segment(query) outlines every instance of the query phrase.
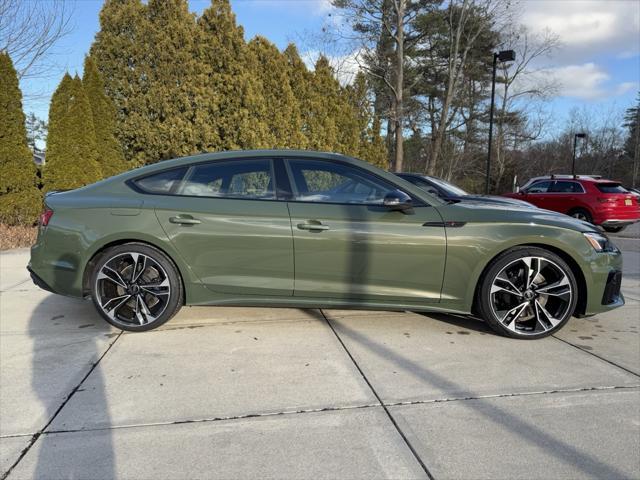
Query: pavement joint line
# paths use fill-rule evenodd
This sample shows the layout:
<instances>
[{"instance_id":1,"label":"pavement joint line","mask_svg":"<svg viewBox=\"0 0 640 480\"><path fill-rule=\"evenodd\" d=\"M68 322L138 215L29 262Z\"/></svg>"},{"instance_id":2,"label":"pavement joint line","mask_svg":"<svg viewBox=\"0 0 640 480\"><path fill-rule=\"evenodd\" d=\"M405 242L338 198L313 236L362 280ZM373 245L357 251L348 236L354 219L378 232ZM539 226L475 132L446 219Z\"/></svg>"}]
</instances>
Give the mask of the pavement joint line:
<instances>
[{"instance_id":1,"label":"pavement joint line","mask_svg":"<svg viewBox=\"0 0 640 480\"><path fill-rule=\"evenodd\" d=\"M568 345L580 351L599 359L600 360L639 378L640 378L640 374L629 369L616 363L601 356L597 354L579 347L579 346L572 343L568 341L558 337L555 335L550 335L555 339Z\"/></svg>"},{"instance_id":2,"label":"pavement joint line","mask_svg":"<svg viewBox=\"0 0 640 480\"><path fill-rule=\"evenodd\" d=\"M242 320L208 323L193 323L177 324L172 326L160 327L144 333L149 334L186 329L207 328L221 326L225 326L241 324L259 324L282 323L311 322L315 322L314 319L299 317L301 318L291 318L267 320ZM124 331L124 335L136 335L140 332L132 332Z\"/></svg>"},{"instance_id":3,"label":"pavement joint line","mask_svg":"<svg viewBox=\"0 0 640 480\"><path fill-rule=\"evenodd\" d=\"M410 405L419 405L428 404L466 401L516 397L527 396L546 395L600 391L633 389L640 389L640 384L634 385L612 386L583 387L568 389L560 389L548 390L525 392L483 395L464 397L458 397L424 400L404 401L388 403L384 403L384 406L391 407Z\"/></svg>"},{"instance_id":4,"label":"pavement joint line","mask_svg":"<svg viewBox=\"0 0 640 480\"><path fill-rule=\"evenodd\" d=\"M63 401L43 427L39 431L32 435L31 439L27 446L23 449L18 458L9 469L0 476L0 480L5 480L26 455L38 439L53 421L74 395L79 389L84 382L95 369L108 352L122 335L121 331L108 346L99 358L93 364L77 385L72 390Z\"/></svg>"},{"instance_id":5,"label":"pavement joint line","mask_svg":"<svg viewBox=\"0 0 640 480\"><path fill-rule=\"evenodd\" d=\"M320 312L327 324L346 353L377 400L381 405L392 424L414 457L429 479L434 480L434 477L414 447L401 429L385 404L351 353L344 342L335 329L321 308Z\"/></svg>"},{"instance_id":6,"label":"pavement joint line","mask_svg":"<svg viewBox=\"0 0 640 480\"><path fill-rule=\"evenodd\" d=\"M313 413L344 411L371 408L381 408L382 404L377 403L368 404L352 405L336 407L328 407L280 411L216 417L185 420L179 420L163 422L155 422L136 424L121 425L105 427L51 430L42 433L45 435L56 434L75 433L97 431L125 429L177 425L200 423L210 423L258 418L263 418Z\"/></svg>"},{"instance_id":7,"label":"pavement joint line","mask_svg":"<svg viewBox=\"0 0 640 480\"><path fill-rule=\"evenodd\" d=\"M156 422L110 426L106 427L67 429L52 430L41 432L42 435L75 433L114 430L176 425L200 423L210 423L258 418L295 415L312 413L333 412L363 409L432 404L474 400L480 400L553 394L573 393L616 390L627 390L640 389L640 384L635 385L585 387L581 388L540 391L486 395L470 397L458 397L423 400L365 404L293 410L289 410L274 412L268 412L239 415L161 422ZM0 435L0 439L7 438L25 437L33 434L17 434L4 436Z\"/></svg>"},{"instance_id":8,"label":"pavement joint line","mask_svg":"<svg viewBox=\"0 0 640 480\"><path fill-rule=\"evenodd\" d=\"M26 279L26 280L19 282L5 289L1 290L0 289L0 293L14 293L9 291L16 287L24 284L32 280L30 279Z\"/></svg>"}]
</instances>

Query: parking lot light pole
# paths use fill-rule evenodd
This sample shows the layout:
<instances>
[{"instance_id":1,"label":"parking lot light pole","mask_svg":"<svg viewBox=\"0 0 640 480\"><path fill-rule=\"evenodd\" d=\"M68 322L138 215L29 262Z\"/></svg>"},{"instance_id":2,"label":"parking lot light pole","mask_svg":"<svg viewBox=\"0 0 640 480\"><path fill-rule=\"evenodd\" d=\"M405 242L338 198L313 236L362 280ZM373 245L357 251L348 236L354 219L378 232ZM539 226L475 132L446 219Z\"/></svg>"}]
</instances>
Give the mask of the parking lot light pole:
<instances>
[{"instance_id":1,"label":"parking lot light pole","mask_svg":"<svg viewBox=\"0 0 640 480\"><path fill-rule=\"evenodd\" d=\"M572 170L572 176L575 177L575 167L576 155L577 139L580 138L586 138L587 135L584 133L576 133L574 136L573 149Z\"/></svg>"},{"instance_id":2,"label":"parking lot light pole","mask_svg":"<svg viewBox=\"0 0 640 480\"><path fill-rule=\"evenodd\" d=\"M492 140L493 120L494 112L495 92L497 61L506 62L515 60L515 50L505 50L493 54L492 88L491 95L489 126L488 149L486 167L486 171L485 194L489 194L491 157L492 147Z\"/></svg>"}]
</instances>

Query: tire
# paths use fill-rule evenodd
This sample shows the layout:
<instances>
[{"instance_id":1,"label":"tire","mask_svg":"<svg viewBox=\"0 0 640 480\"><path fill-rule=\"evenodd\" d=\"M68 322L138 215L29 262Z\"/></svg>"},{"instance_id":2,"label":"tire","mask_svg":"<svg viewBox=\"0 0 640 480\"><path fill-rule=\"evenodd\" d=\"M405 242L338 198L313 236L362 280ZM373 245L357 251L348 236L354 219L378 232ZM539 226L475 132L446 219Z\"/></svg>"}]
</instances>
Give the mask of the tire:
<instances>
[{"instance_id":1,"label":"tire","mask_svg":"<svg viewBox=\"0 0 640 480\"><path fill-rule=\"evenodd\" d=\"M622 231L626 228L626 224L625 226L602 226L602 227L606 232L613 233L617 233Z\"/></svg>"},{"instance_id":2,"label":"tire","mask_svg":"<svg viewBox=\"0 0 640 480\"><path fill-rule=\"evenodd\" d=\"M154 329L171 319L182 307L184 299L184 291L180 275L173 261L157 248L142 243L129 243L109 248L100 254L91 273L91 295L94 305L102 317L113 326L123 330L138 332Z\"/></svg>"},{"instance_id":3,"label":"tire","mask_svg":"<svg viewBox=\"0 0 640 480\"><path fill-rule=\"evenodd\" d=\"M476 302L480 315L492 329L504 336L521 339L538 339L553 334L562 328L573 314L578 298L577 283L570 267L564 260L554 253L544 249L535 247L516 247L502 253L491 261L480 280Z\"/></svg>"},{"instance_id":4,"label":"tire","mask_svg":"<svg viewBox=\"0 0 640 480\"><path fill-rule=\"evenodd\" d=\"M580 220L581 220L585 221L589 223L593 223L593 218L589 211L585 209L581 208L577 208L572 210L567 214L569 215Z\"/></svg>"}]
</instances>

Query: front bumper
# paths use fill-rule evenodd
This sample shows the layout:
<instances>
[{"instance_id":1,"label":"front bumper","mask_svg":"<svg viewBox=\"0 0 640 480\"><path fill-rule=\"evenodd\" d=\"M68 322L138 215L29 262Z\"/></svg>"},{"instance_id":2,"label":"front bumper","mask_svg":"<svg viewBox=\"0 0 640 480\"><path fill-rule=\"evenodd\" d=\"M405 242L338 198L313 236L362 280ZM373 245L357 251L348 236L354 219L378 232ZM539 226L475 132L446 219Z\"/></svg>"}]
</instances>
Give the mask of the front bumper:
<instances>
[{"instance_id":1,"label":"front bumper","mask_svg":"<svg viewBox=\"0 0 640 480\"><path fill-rule=\"evenodd\" d=\"M600 224L601 226L612 227L625 226L630 225L639 221L639 219L609 219L604 221Z\"/></svg>"},{"instance_id":2,"label":"front bumper","mask_svg":"<svg viewBox=\"0 0 640 480\"><path fill-rule=\"evenodd\" d=\"M624 297L621 291L622 279L622 254L617 248L615 251L602 253L598 254L590 263L590 279L587 278L587 299L583 315L588 316L606 312L625 305Z\"/></svg>"}]
</instances>

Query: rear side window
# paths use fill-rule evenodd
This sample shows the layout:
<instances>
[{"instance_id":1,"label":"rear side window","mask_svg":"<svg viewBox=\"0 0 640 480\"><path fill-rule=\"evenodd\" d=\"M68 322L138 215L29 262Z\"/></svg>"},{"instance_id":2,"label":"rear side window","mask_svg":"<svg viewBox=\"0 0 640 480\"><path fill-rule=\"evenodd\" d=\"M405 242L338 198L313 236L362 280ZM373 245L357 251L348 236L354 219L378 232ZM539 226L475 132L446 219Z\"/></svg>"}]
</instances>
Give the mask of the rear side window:
<instances>
[{"instance_id":1,"label":"rear side window","mask_svg":"<svg viewBox=\"0 0 640 480\"><path fill-rule=\"evenodd\" d=\"M609 194L612 193L630 193L619 183L615 183L596 183L596 186L600 192Z\"/></svg>"},{"instance_id":2,"label":"rear side window","mask_svg":"<svg viewBox=\"0 0 640 480\"><path fill-rule=\"evenodd\" d=\"M578 182L568 181L556 181L549 190L549 192L558 193L582 193L583 191L582 186Z\"/></svg>"},{"instance_id":3,"label":"rear side window","mask_svg":"<svg viewBox=\"0 0 640 480\"><path fill-rule=\"evenodd\" d=\"M179 195L194 196L255 199L275 199L275 193L271 159L259 159L255 160L236 160L195 165L176 193Z\"/></svg>"},{"instance_id":4,"label":"rear side window","mask_svg":"<svg viewBox=\"0 0 640 480\"><path fill-rule=\"evenodd\" d=\"M134 181L135 185L144 192L158 194L171 194L177 187L187 171L187 167L173 169L164 171L141 178Z\"/></svg>"}]
</instances>

